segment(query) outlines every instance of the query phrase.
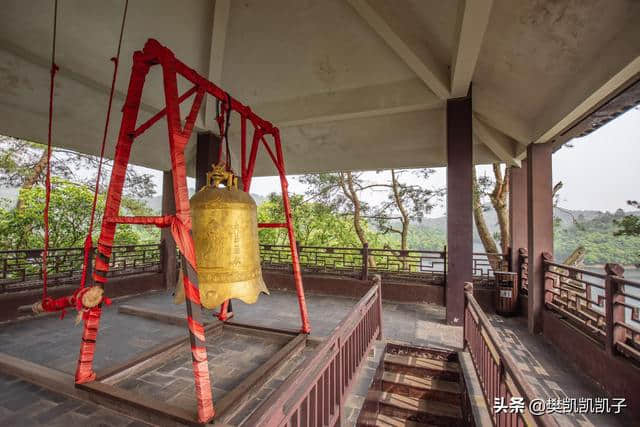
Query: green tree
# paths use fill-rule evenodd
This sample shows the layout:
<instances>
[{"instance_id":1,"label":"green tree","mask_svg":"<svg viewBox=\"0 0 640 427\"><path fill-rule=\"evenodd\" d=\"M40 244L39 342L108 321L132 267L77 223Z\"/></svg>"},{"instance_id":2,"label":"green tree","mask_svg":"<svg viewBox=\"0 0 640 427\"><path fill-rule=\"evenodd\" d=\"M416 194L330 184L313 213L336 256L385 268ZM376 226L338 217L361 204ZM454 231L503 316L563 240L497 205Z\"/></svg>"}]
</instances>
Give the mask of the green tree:
<instances>
[{"instance_id":1,"label":"green tree","mask_svg":"<svg viewBox=\"0 0 640 427\"><path fill-rule=\"evenodd\" d=\"M41 144L0 135L0 185L6 187L17 187L23 190L28 190L37 185L44 185L47 162L46 146ZM54 148L51 157L51 170L52 176L68 181L84 185L93 191L99 161L98 157L59 148ZM152 175L145 173L141 173L138 169L129 167L125 177L124 195L133 198L151 198L155 193L155 186ZM104 158L100 192L106 191L106 185L111 174L112 160Z\"/></svg>"},{"instance_id":2,"label":"green tree","mask_svg":"<svg viewBox=\"0 0 640 427\"><path fill-rule=\"evenodd\" d=\"M50 248L82 246L87 233L93 197L93 193L86 186L55 178L53 182L49 215L50 233ZM44 247L44 228L43 209L45 197L45 189L39 185L21 191L19 197L21 209L12 208L6 199L0 208L0 247L4 250L12 250ZM115 244L132 244L158 242L160 233L156 228L128 225L119 225L114 241ZM149 208L135 200L123 197L122 212L127 215L151 215ZM104 196L99 196L96 222L97 226L94 232L94 242L97 238L104 204Z\"/></svg>"},{"instance_id":3,"label":"green tree","mask_svg":"<svg viewBox=\"0 0 640 427\"><path fill-rule=\"evenodd\" d=\"M617 234L616 229L619 219L625 217L623 213L613 214L606 212L598 215L591 219L571 224L565 227L559 226L554 229L554 247L557 258L561 259L571 255L572 249L577 245L584 246L585 251L584 264L603 264L609 262L615 262L623 264L634 264L638 263L640 251L640 235Z\"/></svg>"},{"instance_id":4,"label":"green tree","mask_svg":"<svg viewBox=\"0 0 640 427\"><path fill-rule=\"evenodd\" d=\"M360 246L358 237L354 230L353 223L343 216L335 213L331 207L321 203L305 201L303 195L291 195L290 200L296 238L305 246L329 246L356 247ZM284 222L284 215L281 195L273 193L258 207L258 222ZM271 229L266 228L259 230L260 243L271 244L288 244L288 237L285 229Z\"/></svg>"},{"instance_id":5,"label":"green tree","mask_svg":"<svg viewBox=\"0 0 640 427\"><path fill-rule=\"evenodd\" d=\"M614 233L615 236L640 236L640 216L634 215L626 215L616 219L613 221L618 228ZM636 208L640 208L640 202L631 200L627 202L628 205Z\"/></svg>"},{"instance_id":6,"label":"green tree","mask_svg":"<svg viewBox=\"0 0 640 427\"><path fill-rule=\"evenodd\" d=\"M362 179L362 173L346 172L315 174L304 175L299 180L308 186L307 194L311 199L328 207L334 212L340 214L347 214L352 217L353 224L353 228L362 246L370 243L365 228L366 221L363 217L369 212L369 205L361 199L362 192L371 186L364 183Z\"/></svg>"},{"instance_id":7,"label":"green tree","mask_svg":"<svg viewBox=\"0 0 640 427\"><path fill-rule=\"evenodd\" d=\"M444 194L443 190L434 190L422 185L409 184L403 181L403 175L410 173L426 182L430 176L434 173L434 169L400 170L390 169L390 180L372 184L371 188L383 188L388 191L387 199L375 207L373 216L376 220L378 229L383 233L395 233L399 238L399 246L401 250L409 250L408 240L411 224L416 222L420 223L433 208L437 199Z\"/></svg>"}]
</instances>

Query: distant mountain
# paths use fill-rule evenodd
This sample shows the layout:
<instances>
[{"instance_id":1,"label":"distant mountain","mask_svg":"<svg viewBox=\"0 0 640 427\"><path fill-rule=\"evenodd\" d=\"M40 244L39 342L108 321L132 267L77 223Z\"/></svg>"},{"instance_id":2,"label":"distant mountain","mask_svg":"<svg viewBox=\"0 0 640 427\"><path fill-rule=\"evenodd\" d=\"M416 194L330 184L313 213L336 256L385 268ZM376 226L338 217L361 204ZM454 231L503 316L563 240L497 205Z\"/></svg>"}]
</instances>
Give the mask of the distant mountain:
<instances>
[{"instance_id":1,"label":"distant mountain","mask_svg":"<svg viewBox=\"0 0 640 427\"><path fill-rule=\"evenodd\" d=\"M626 215L636 215L640 216L640 211L626 212L621 211L614 213L592 210L568 210L560 208L554 208L554 217L560 219L560 227L564 229L574 225L591 221L599 218L612 217ZM429 229L446 232L447 222L446 216L432 218L426 218L420 223L412 223L412 227ZM499 226L495 210L488 204L484 215L487 226L492 236L499 232ZM475 220L473 224L474 242L474 250L483 250L482 244L476 229Z\"/></svg>"}]
</instances>

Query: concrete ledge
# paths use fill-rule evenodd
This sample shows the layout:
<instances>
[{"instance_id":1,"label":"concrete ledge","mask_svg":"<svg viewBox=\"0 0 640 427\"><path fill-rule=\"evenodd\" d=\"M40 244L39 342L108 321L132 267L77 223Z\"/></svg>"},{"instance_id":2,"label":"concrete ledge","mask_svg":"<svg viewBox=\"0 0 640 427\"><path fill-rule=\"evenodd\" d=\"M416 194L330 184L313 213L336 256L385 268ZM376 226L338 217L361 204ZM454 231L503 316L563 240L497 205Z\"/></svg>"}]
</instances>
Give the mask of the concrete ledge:
<instances>
[{"instance_id":1,"label":"concrete ledge","mask_svg":"<svg viewBox=\"0 0 640 427\"><path fill-rule=\"evenodd\" d=\"M24 360L15 358L0 352L0 372L15 376L44 388L82 401L95 403L138 420L160 426L172 426L185 425L174 420L169 420L161 414L155 411L148 411L128 405L123 405L121 401L76 387L73 375L68 374Z\"/></svg>"},{"instance_id":2,"label":"concrete ledge","mask_svg":"<svg viewBox=\"0 0 640 427\"><path fill-rule=\"evenodd\" d=\"M493 422L483 392L482 388L469 352L467 351L460 351L458 354L459 363L463 377L471 412L475 426L491 426Z\"/></svg>"},{"instance_id":3,"label":"concrete ledge","mask_svg":"<svg viewBox=\"0 0 640 427\"><path fill-rule=\"evenodd\" d=\"M303 281L306 292L324 295L336 295L357 298L362 297L370 288L371 284L367 281L353 278L319 274L303 274ZM395 282L387 280L382 280L382 296L383 300L402 302L444 304L444 286L428 284ZM278 290L295 291L295 285L292 274L288 272L264 269L263 276L268 288Z\"/></svg>"},{"instance_id":4,"label":"concrete ledge","mask_svg":"<svg viewBox=\"0 0 640 427\"><path fill-rule=\"evenodd\" d=\"M631 361L621 356L612 357L600 346L589 337L576 329L557 314L545 308L543 312L543 336L552 344L572 363L603 388L610 397L625 397L628 406L625 412L628 417L636 420L640 418L640 368L633 365Z\"/></svg>"}]
</instances>

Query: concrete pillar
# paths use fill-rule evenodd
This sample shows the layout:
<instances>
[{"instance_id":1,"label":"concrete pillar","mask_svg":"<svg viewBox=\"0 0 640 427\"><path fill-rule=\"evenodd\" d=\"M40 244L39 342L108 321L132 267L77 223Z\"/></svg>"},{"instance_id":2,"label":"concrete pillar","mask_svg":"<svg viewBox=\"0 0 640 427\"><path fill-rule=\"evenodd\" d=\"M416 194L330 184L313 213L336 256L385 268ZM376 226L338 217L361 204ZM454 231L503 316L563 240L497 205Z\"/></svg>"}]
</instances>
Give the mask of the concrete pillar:
<instances>
[{"instance_id":1,"label":"concrete pillar","mask_svg":"<svg viewBox=\"0 0 640 427\"><path fill-rule=\"evenodd\" d=\"M528 170L527 175L528 201L528 281L528 328L531 333L540 333L542 329L542 312L544 308L545 292L543 253L553 254L553 213L552 190L552 143L536 144L528 144L527 152Z\"/></svg>"},{"instance_id":2,"label":"concrete pillar","mask_svg":"<svg viewBox=\"0 0 640 427\"><path fill-rule=\"evenodd\" d=\"M216 135L210 132L200 132L197 136L196 159L196 192L206 184L206 173L210 171L213 164L217 164L219 160L219 149L221 142L220 138Z\"/></svg>"},{"instance_id":3,"label":"concrete pillar","mask_svg":"<svg viewBox=\"0 0 640 427\"><path fill-rule=\"evenodd\" d=\"M528 248L528 235L527 218L528 214L527 207L527 163L525 159L520 168L514 167L509 167L509 216L510 248L511 248L509 261L510 271L517 272L519 264L519 248Z\"/></svg>"},{"instance_id":4,"label":"concrete pillar","mask_svg":"<svg viewBox=\"0 0 640 427\"><path fill-rule=\"evenodd\" d=\"M164 263L163 267L165 284L165 288L170 289L174 289L177 281L176 256L176 244L169 227L161 228L161 239L163 243L164 250L163 259ZM174 195L172 171L168 170L163 172L162 198L162 215L168 215L175 214L175 200Z\"/></svg>"},{"instance_id":5,"label":"concrete pillar","mask_svg":"<svg viewBox=\"0 0 640 427\"><path fill-rule=\"evenodd\" d=\"M446 319L448 324L461 326L463 322L464 298L464 282L472 282L472 221L472 170L473 166L472 145L472 102L471 97L452 99L447 101L447 214L448 272L446 287Z\"/></svg>"}]
</instances>

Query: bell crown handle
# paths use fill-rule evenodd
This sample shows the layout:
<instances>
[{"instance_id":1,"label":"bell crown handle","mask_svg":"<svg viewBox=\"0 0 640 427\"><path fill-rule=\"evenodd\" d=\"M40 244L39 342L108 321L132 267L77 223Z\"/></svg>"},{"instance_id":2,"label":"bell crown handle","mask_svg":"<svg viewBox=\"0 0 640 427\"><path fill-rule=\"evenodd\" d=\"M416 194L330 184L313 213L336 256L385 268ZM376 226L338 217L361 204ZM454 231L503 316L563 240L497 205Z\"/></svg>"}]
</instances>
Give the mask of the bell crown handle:
<instances>
[{"instance_id":1,"label":"bell crown handle","mask_svg":"<svg viewBox=\"0 0 640 427\"><path fill-rule=\"evenodd\" d=\"M224 184L229 190L233 188L237 189L238 181L233 172L226 169L226 164L219 164L217 165L213 165L212 170L206 174L207 187L217 188L220 184Z\"/></svg>"}]
</instances>

